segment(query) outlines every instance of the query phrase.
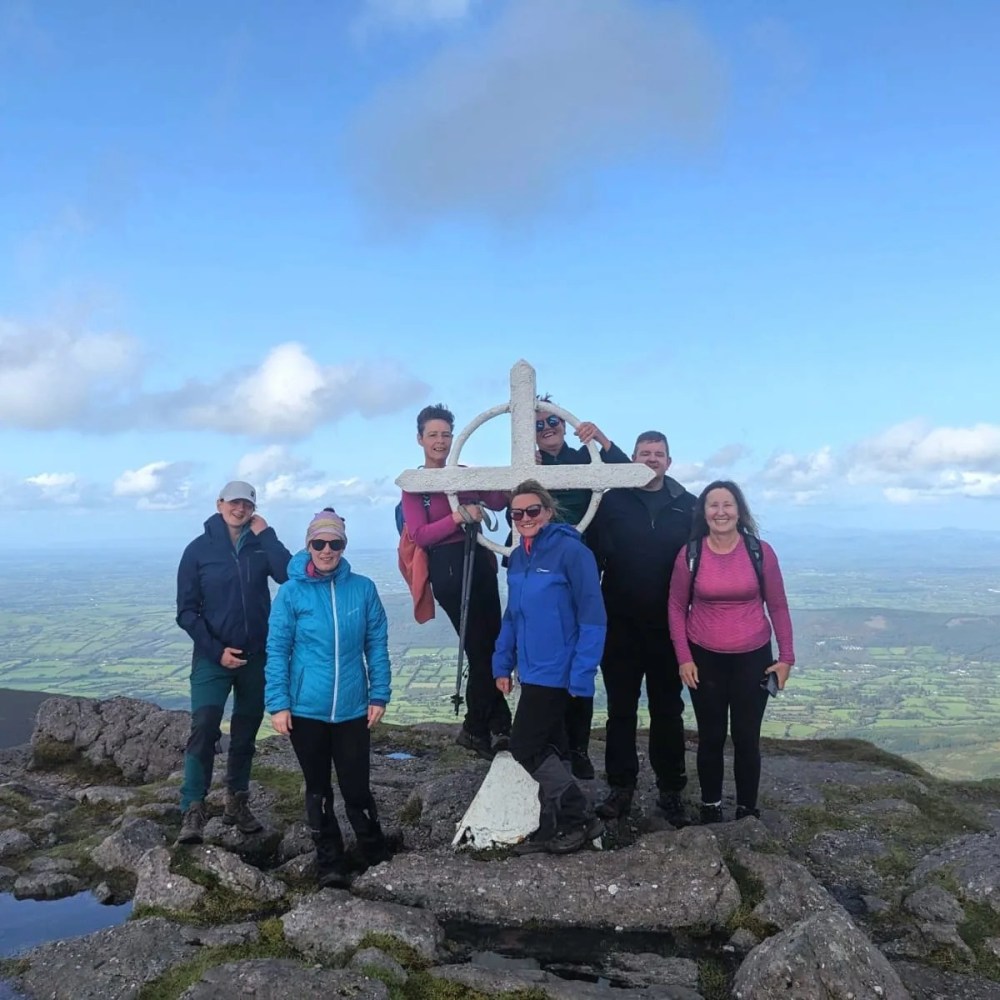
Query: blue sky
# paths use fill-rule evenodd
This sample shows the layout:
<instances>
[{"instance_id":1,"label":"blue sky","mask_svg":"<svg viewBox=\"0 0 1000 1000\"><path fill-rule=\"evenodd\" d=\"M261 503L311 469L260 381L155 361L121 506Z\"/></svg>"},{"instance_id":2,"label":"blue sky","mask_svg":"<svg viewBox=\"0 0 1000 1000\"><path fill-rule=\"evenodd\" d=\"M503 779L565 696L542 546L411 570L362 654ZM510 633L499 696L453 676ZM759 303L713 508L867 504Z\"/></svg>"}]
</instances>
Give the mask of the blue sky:
<instances>
[{"instance_id":1,"label":"blue sky","mask_svg":"<svg viewBox=\"0 0 1000 1000\"><path fill-rule=\"evenodd\" d=\"M675 475L693 489L718 475L742 481L767 530L812 524L878 527L994 527L1000 488L1000 436L996 384L1000 364L1000 62L1000 7L993 2L738 3L689 5L657 0L358 0L150 5L0 0L0 505L17 541L45 537L178 540L195 534L224 480L245 476L259 487L262 513L294 543L312 510L331 501L345 513L354 543L393 545L394 477L420 460L412 418L425 402L446 401L462 423L506 398L508 369L521 356L536 367L539 389L629 450L638 431L658 427L670 436ZM469 461L496 464L507 451L507 429L497 420L469 443Z\"/></svg>"}]
</instances>

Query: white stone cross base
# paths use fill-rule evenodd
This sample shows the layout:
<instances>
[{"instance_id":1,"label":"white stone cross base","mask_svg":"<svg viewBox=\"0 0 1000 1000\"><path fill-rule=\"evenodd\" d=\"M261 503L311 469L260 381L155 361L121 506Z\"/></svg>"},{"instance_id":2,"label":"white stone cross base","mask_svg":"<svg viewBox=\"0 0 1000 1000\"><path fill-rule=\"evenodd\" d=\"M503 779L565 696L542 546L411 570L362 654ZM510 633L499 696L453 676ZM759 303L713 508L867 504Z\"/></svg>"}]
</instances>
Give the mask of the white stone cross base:
<instances>
[{"instance_id":1,"label":"white stone cross base","mask_svg":"<svg viewBox=\"0 0 1000 1000\"><path fill-rule=\"evenodd\" d=\"M524 840L538 828L540 816L537 781L505 750L494 757L489 771L472 802L459 823L452 846L479 849L515 844Z\"/></svg>"}]
</instances>

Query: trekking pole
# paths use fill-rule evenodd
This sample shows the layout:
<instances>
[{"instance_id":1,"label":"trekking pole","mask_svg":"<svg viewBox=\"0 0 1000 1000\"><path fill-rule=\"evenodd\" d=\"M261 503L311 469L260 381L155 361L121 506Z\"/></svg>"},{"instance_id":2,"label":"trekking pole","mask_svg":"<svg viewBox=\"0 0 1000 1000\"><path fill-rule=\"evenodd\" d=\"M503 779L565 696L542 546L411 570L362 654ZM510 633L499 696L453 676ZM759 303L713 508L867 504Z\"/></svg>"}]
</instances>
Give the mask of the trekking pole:
<instances>
[{"instance_id":1,"label":"trekking pole","mask_svg":"<svg viewBox=\"0 0 1000 1000\"><path fill-rule=\"evenodd\" d=\"M462 585L461 596L459 636L455 693L451 699L455 708L456 717L463 701L461 693L464 661L464 650L468 619L468 610L470 598L477 536L480 527L478 523L468 523L463 526L465 534Z\"/></svg>"}]
</instances>

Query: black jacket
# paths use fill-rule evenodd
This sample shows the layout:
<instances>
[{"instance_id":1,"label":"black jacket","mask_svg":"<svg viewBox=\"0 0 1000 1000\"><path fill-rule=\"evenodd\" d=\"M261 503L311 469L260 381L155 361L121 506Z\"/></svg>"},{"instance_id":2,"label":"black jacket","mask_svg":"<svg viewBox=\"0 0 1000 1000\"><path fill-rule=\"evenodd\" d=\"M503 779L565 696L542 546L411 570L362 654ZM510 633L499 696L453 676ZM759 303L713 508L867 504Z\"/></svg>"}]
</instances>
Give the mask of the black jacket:
<instances>
[{"instance_id":1,"label":"black jacket","mask_svg":"<svg viewBox=\"0 0 1000 1000\"><path fill-rule=\"evenodd\" d=\"M602 590L608 615L630 619L638 623L666 628L668 624L668 595L671 572L678 552L689 539L696 498L670 477L665 477L663 489L652 494L637 488L613 489L604 496L586 536L602 571Z\"/></svg>"},{"instance_id":2,"label":"black jacket","mask_svg":"<svg viewBox=\"0 0 1000 1000\"><path fill-rule=\"evenodd\" d=\"M580 521L590 503L592 491L584 488L552 491L559 508L559 520L572 525ZM565 443L556 457L541 451L541 464L549 465L591 464L592 458L590 447L583 445L575 449ZM610 464L628 464L632 461L618 446L611 442L611 447L606 450L602 449L602 460Z\"/></svg>"},{"instance_id":3,"label":"black jacket","mask_svg":"<svg viewBox=\"0 0 1000 1000\"><path fill-rule=\"evenodd\" d=\"M241 649L244 657L265 651L271 602L268 577L280 584L288 579L287 568L291 556L270 526L257 535L247 530L238 554L221 514L215 514L206 521L204 533L187 546L179 563L177 583L177 624L189 634L194 642L194 654L218 663L226 647Z\"/></svg>"}]
</instances>

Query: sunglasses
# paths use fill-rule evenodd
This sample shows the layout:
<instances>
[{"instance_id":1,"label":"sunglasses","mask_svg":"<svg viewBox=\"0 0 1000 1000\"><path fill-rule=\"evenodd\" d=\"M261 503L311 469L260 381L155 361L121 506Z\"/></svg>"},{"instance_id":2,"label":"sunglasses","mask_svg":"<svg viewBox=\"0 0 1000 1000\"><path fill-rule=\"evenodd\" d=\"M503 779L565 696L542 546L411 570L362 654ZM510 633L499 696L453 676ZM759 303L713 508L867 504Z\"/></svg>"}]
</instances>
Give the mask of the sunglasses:
<instances>
[{"instance_id":1,"label":"sunglasses","mask_svg":"<svg viewBox=\"0 0 1000 1000\"><path fill-rule=\"evenodd\" d=\"M563 419L554 414L549 414L545 419L536 419L535 425L536 429L536 433L542 432L547 425L550 428L557 428L562 422Z\"/></svg>"},{"instance_id":2,"label":"sunglasses","mask_svg":"<svg viewBox=\"0 0 1000 1000\"><path fill-rule=\"evenodd\" d=\"M539 504L533 504L523 508L510 508L511 520L519 522L526 516L532 519L538 517L543 509L543 505Z\"/></svg>"},{"instance_id":3,"label":"sunglasses","mask_svg":"<svg viewBox=\"0 0 1000 1000\"><path fill-rule=\"evenodd\" d=\"M320 552L324 550L328 545L333 552L338 552L344 549L346 544L344 540L338 539L327 540L325 539L314 539L310 541L309 546L313 551Z\"/></svg>"}]
</instances>

